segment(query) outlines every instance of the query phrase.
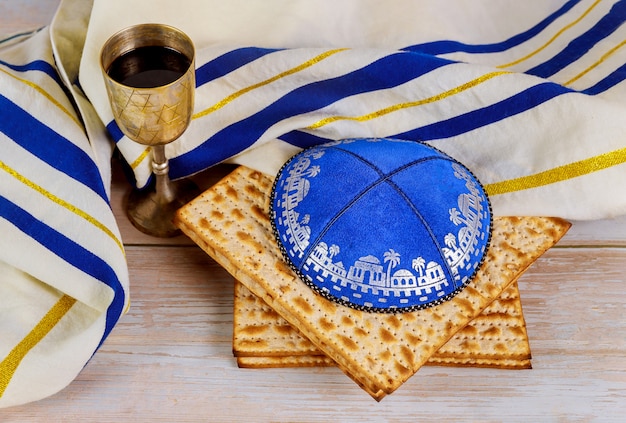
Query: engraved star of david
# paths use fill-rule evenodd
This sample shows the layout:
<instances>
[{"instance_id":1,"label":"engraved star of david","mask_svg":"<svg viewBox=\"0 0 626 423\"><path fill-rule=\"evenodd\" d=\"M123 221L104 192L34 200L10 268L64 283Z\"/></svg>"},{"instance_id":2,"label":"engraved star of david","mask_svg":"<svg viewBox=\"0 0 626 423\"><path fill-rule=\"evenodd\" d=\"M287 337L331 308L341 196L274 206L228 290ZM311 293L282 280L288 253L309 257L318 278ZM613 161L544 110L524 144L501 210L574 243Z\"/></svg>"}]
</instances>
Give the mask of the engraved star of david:
<instances>
[{"instance_id":1,"label":"engraved star of david","mask_svg":"<svg viewBox=\"0 0 626 423\"><path fill-rule=\"evenodd\" d=\"M148 129L145 125L140 127L139 127L137 131L135 136L137 139L141 139L145 141L143 142L151 143L156 139L160 132L160 129Z\"/></svg>"},{"instance_id":2,"label":"engraved star of david","mask_svg":"<svg viewBox=\"0 0 626 423\"><path fill-rule=\"evenodd\" d=\"M170 124L175 121L180 120L182 117L178 111L179 103L171 105L163 105L161 109L154 112L157 116L157 123L163 122L166 124Z\"/></svg>"},{"instance_id":3,"label":"engraved star of david","mask_svg":"<svg viewBox=\"0 0 626 423\"><path fill-rule=\"evenodd\" d=\"M132 104L132 106L143 111L147 108L154 106L150 101L151 94L140 93L134 90L128 100L128 104Z\"/></svg>"}]
</instances>

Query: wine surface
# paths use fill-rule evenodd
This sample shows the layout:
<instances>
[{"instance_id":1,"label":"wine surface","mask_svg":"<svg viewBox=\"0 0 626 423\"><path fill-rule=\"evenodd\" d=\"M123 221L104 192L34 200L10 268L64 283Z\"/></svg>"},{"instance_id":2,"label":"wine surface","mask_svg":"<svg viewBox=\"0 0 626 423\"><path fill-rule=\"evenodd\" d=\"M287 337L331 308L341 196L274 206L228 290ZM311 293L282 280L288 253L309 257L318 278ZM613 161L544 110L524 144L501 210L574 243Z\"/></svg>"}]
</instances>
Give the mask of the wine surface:
<instances>
[{"instance_id":1,"label":"wine surface","mask_svg":"<svg viewBox=\"0 0 626 423\"><path fill-rule=\"evenodd\" d=\"M119 57L115 59L107 71L108 75L116 81L124 85L137 88L152 88L165 85L175 81L186 72L190 65L190 61L186 56L175 50L167 47L157 46L146 46L137 48L125 53Z\"/></svg>"}]
</instances>

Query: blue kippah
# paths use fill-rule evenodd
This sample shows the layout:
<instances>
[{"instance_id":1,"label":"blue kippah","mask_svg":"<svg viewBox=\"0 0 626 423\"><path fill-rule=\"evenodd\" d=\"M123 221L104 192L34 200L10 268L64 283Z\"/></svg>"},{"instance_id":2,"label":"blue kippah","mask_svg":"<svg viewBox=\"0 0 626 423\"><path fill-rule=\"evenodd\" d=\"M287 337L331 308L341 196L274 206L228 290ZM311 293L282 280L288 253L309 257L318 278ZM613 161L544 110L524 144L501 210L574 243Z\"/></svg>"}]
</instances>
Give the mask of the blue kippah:
<instances>
[{"instance_id":1,"label":"blue kippah","mask_svg":"<svg viewBox=\"0 0 626 423\"><path fill-rule=\"evenodd\" d=\"M270 206L273 228L286 260L304 282L326 298L357 309L378 312L404 312L436 305L450 299L469 283L482 262L490 240L492 218L488 199L481 185L469 170L460 163L428 145L417 142L392 139L350 139L312 147L295 155L280 170L274 184Z\"/></svg>"}]
</instances>

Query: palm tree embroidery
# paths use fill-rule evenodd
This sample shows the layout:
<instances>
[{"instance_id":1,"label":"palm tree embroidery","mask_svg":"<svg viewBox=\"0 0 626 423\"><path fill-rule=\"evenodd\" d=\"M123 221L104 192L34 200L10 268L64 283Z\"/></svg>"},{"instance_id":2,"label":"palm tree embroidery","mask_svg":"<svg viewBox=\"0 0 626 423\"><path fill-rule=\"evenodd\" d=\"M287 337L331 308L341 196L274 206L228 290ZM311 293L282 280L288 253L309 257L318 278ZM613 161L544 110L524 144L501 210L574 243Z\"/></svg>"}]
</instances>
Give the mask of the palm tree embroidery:
<instances>
[{"instance_id":1,"label":"palm tree embroidery","mask_svg":"<svg viewBox=\"0 0 626 423\"><path fill-rule=\"evenodd\" d=\"M329 256L331 259L335 256L340 252L340 248L338 245L334 244L329 248Z\"/></svg>"},{"instance_id":2,"label":"palm tree embroidery","mask_svg":"<svg viewBox=\"0 0 626 423\"><path fill-rule=\"evenodd\" d=\"M311 158L316 160L320 158L324 155L325 152L322 150L313 150L315 151L311 152L308 154Z\"/></svg>"},{"instance_id":3,"label":"palm tree embroidery","mask_svg":"<svg viewBox=\"0 0 626 423\"><path fill-rule=\"evenodd\" d=\"M306 173L306 176L314 177L318 175L319 174L321 170L319 165L314 165L309 168Z\"/></svg>"},{"instance_id":4,"label":"palm tree embroidery","mask_svg":"<svg viewBox=\"0 0 626 423\"><path fill-rule=\"evenodd\" d=\"M426 265L425 259L421 257L419 257L412 260L412 268L418 272L421 279L424 275L425 263Z\"/></svg>"},{"instance_id":5,"label":"palm tree embroidery","mask_svg":"<svg viewBox=\"0 0 626 423\"><path fill-rule=\"evenodd\" d=\"M392 248L390 250L384 253L384 261L385 263L389 262L386 275L386 286L391 286L391 269L397 266L400 262L400 254L396 252Z\"/></svg>"},{"instance_id":6,"label":"palm tree embroidery","mask_svg":"<svg viewBox=\"0 0 626 423\"><path fill-rule=\"evenodd\" d=\"M457 247L456 242L457 242L455 234L449 233L444 237L444 242L447 247L448 247L452 250L456 250Z\"/></svg>"},{"instance_id":7,"label":"palm tree embroidery","mask_svg":"<svg viewBox=\"0 0 626 423\"><path fill-rule=\"evenodd\" d=\"M455 208L451 208L453 209L449 209L450 219L457 226L462 223L466 223L460 212Z\"/></svg>"}]
</instances>

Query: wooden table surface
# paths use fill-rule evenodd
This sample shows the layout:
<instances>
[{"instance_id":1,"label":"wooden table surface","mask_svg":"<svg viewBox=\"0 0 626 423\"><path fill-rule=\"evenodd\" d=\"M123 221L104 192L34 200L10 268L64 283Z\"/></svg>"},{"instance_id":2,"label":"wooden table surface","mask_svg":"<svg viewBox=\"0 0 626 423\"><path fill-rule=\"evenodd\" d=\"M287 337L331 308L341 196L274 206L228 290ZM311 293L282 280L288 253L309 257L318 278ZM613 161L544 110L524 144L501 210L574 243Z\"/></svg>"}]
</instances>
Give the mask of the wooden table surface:
<instances>
[{"instance_id":1,"label":"wooden table surface","mask_svg":"<svg viewBox=\"0 0 626 423\"><path fill-rule=\"evenodd\" d=\"M0 422L149 421L183 422L187 421L250 422L275 421L552 421L624 421L626 413L626 217L595 222L575 223L567 236L528 270L519 283L533 355L533 370L506 370L436 367L424 367L397 391L378 404L336 368L239 370L231 353L233 280L227 273L185 237L166 240L150 238L136 231L125 218L121 202L129 187L118 170L114 170L113 205L123 235L130 270L132 306L85 369L69 387L49 398L22 406L0 410ZM0 33L8 33L48 24L59 0L0 0ZM230 169L224 165L197 177L205 188Z\"/></svg>"}]
</instances>

